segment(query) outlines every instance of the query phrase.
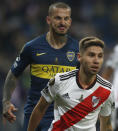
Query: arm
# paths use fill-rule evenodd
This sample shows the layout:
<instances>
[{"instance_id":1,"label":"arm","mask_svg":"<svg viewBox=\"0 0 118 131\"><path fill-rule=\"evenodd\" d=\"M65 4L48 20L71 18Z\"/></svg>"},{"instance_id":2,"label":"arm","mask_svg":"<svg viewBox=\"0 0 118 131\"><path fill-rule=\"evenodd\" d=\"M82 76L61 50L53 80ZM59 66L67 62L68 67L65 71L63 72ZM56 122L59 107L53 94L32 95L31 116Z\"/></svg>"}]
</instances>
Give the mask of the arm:
<instances>
[{"instance_id":1,"label":"arm","mask_svg":"<svg viewBox=\"0 0 118 131\"><path fill-rule=\"evenodd\" d=\"M28 128L28 131L35 131L36 128L40 122L45 113L45 112L50 104L50 103L47 102L43 96L42 95L39 101L35 107L30 117Z\"/></svg>"},{"instance_id":2,"label":"arm","mask_svg":"<svg viewBox=\"0 0 118 131\"><path fill-rule=\"evenodd\" d=\"M100 131L113 131L112 125L111 122L111 116L100 116Z\"/></svg>"},{"instance_id":3,"label":"arm","mask_svg":"<svg viewBox=\"0 0 118 131\"><path fill-rule=\"evenodd\" d=\"M12 94L16 86L16 81L17 83L18 77L16 76L20 76L20 75L24 70L31 62L31 50L29 45L25 44L25 45L22 49L19 55L16 59L13 65L12 66L10 71L9 71L5 81L3 92L3 116L10 122L14 122L16 120L16 116L12 113L17 110L15 107L10 101ZM13 70L14 74L12 72Z\"/></svg>"},{"instance_id":4,"label":"arm","mask_svg":"<svg viewBox=\"0 0 118 131\"><path fill-rule=\"evenodd\" d=\"M8 121L12 123L13 122L16 120L16 116L12 113L15 111L17 111L17 110L14 105L10 102L11 96L16 86L16 81L17 81L16 77L12 74L11 70L10 70L7 75L4 86L3 93L3 115Z\"/></svg>"}]
</instances>

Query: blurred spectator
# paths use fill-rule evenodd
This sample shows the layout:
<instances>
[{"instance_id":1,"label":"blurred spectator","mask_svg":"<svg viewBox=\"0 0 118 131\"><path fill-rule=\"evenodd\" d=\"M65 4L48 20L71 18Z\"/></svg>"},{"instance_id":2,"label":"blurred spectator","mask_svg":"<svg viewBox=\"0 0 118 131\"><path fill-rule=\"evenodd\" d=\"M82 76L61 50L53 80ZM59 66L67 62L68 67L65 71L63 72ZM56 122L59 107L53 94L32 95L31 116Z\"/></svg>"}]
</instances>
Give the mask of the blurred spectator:
<instances>
[{"instance_id":1,"label":"blurred spectator","mask_svg":"<svg viewBox=\"0 0 118 131\"><path fill-rule=\"evenodd\" d=\"M117 131L118 127L118 43L114 48L113 52L111 53L105 64L105 69L102 75L102 76L108 80L110 80L110 78L113 83L114 89L115 101L116 109L114 113L113 111L113 118L112 116L113 120L113 126L115 131ZM112 79L111 78L112 76Z\"/></svg>"}]
</instances>

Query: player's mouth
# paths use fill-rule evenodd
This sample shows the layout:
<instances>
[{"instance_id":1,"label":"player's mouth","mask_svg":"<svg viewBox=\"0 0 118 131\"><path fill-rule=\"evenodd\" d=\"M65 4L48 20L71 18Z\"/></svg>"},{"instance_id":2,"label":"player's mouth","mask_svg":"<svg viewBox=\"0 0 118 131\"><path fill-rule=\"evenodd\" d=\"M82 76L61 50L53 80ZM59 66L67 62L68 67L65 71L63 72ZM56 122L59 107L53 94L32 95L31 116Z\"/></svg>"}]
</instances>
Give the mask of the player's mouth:
<instances>
[{"instance_id":1,"label":"player's mouth","mask_svg":"<svg viewBox=\"0 0 118 131\"><path fill-rule=\"evenodd\" d=\"M96 72L99 70L99 66L92 66L91 69Z\"/></svg>"},{"instance_id":2,"label":"player's mouth","mask_svg":"<svg viewBox=\"0 0 118 131\"><path fill-rule=\"evenodd\" d=\"M60 26L57 28L61 31L63 31L67 28L64 26Z\"/></svg>"}]
</instances>

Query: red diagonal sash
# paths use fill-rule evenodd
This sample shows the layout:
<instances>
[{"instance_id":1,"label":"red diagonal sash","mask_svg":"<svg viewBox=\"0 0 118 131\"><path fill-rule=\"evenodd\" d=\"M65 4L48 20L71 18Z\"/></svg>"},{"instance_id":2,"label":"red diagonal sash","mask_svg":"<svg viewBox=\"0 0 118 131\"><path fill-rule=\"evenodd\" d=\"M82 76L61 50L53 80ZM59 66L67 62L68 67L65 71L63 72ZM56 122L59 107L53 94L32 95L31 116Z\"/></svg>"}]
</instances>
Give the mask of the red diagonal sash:
<instances>
[{"instance_id":1,"label":"red diagonal sash","mask_svg":"<svg viewBox=\"0 0 118 131\"><path fill-rule=\"evenodd\" d=\"M72 126L78 122L86 116L91 112L100 106L109 96L111 91L102 87L100 87L96 90L90 95L86 98L80 103L70 110L66 112L63 116L61 116L60 120L56 121L53 125L53 127L52 131L63 131L68 128ZM92 99L94 95L97 98L99 98L99 100L98 104L94 107L93 108L93 103Z\"/></svg>"}]
</instances>

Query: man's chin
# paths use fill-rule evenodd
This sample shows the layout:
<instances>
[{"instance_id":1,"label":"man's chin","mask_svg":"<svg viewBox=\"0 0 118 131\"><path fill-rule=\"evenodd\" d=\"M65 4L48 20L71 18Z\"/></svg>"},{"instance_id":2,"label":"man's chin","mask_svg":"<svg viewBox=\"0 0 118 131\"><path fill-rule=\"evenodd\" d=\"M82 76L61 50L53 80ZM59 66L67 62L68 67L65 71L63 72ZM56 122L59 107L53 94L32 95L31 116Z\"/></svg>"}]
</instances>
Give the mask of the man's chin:
<instances>
[{"instance_id":1,"label":"man's chin","mask_svg":"<svg viewBox=\"0 0 118 131\"><path fill-rule=\"evenodd\" d=\"M67 33L59 33L58 31L57 35L61 36L65 36Z\"/></svg>"},{"instance_id":2,"label":"man's chin","mask_svg":"<svg viewBox=\"0 0 118 131\"><path fill-rule=\"evenodd\" d=\"M62 31L59 31L55 32L55 33L60 36L65 36L67 33L67 31L62 32L64 31L60 32Z\"/></svg>"},{"instance_id":3,"label":"man's chin","mask_svg":"<svg viewBox=\"0 0 118 131\"><path fill-rule=\"evenodd\" d=\"M91 74L96 75L98 72L99 71L92 71Z\"/></svg>"}]
</instances>

